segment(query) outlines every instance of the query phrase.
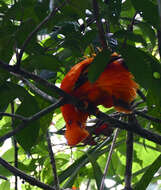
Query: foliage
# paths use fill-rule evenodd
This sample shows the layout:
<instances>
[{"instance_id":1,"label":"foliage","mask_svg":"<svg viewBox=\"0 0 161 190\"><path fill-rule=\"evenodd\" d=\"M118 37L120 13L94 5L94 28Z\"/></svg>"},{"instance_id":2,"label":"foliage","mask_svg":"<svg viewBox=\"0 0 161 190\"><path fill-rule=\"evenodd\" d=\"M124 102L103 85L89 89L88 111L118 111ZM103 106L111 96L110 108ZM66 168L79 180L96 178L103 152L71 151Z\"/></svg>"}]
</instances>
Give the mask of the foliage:
<instances>
[{"instance_id":1,"label":"foliage","mask_svg":"<svg viewBox=\"0 0 161 190\"><path fill-rule=\"evenodd\" d=\"M64 138L64 121L60 112L60 104L56 104L59 99L62 95L58 88L53 86L60 86L61 81L70 68L85 57L97 54L96 59L89 69L89 79L92 83L96 80L104 69L109 60L110 54L115 51L122 55L128 68L133 74L140 87L140 89L146 98L146 102L139 104L136 109L138 111L146 110L149 117L144 117L144 111L142 115L136 114L136 118L141 127L161 135L161 123L158 119L156 123L155 118L161 119L161 66L160 62L161 50L160 44L161 40L160 11L156 2L152 0L124 0L126 1L116 0L112 1L106 0L97 0L99 8L99 13L105 33L105 37L108 45L108 50L100 51L102 47L99 29L95 19L93 8L93 4L94 0L83 0L79 1L75 0L0 0L0 113L0 137L4 137L8 132L16 130L20 126L25 128L16 132L10 136L12 141L10 146L6 146L6 141L0 138L0 154L2 158L13 166L17 167L27 175L32 176L45 184L55 187L56 182L53 173L52 163L51 165L46 134L48 130L52 141L52 142L57 171L54 172L58 177L61 189L76 187L84 189L99 189L113 136L108 137L101 135L95 139L96 145L86 145L74 147L71 151ZM157 181L161 179L160 171L161 161L161 152L160 145L135 134L134 139L132 178L132 187L135 189L146 189L149 184L153 183L157 185ZM124 179L126 162L126 130L120 130L111 159L106 178L106 184L108 189L125 185ZM5 168L0 161L0 189L6 190L13 189L14 171L12 173ZM19 174L18 185L23 189L32 190L41 189L35 183L25 179ZM100 108L109 115L115 113L114 109L106 109ZM108 179L113 180L114 186L108 186ZM52 103L57 105L53 109L49 107ZM136 101L139 102L142 98L138 96ZM9 181L5 181L3 177L9 178ZM127 117L124 117L124 121L127 122ZM29 74L23 72L27 70ZM15 113L15 117L10 116ZM19 56L22 52L22 58Z\"/></svg>"}]
</instances>

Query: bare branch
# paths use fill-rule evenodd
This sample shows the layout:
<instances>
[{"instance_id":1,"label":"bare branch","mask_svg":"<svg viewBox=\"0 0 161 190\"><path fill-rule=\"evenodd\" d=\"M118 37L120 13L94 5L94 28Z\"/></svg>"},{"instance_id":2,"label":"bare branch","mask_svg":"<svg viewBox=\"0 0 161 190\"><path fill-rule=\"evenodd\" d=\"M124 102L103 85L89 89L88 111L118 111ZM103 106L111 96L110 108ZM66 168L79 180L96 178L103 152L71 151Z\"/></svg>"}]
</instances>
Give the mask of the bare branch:
<instances>
[{"instance_id":1,"label":"bare branch","mask_svg":"<svg viewBox=\"0 0 161 190\"><path fill-rule=\"evenodd\" d=\"M129 125L128 123L118 120L114 118L112 118L105 114L101 112L96 113L98 114L92 114L94 115L100 119L105 121L109 123L112 127L116 128L125 129L125 130L133 132L141 136L142 137L152 141L161 145L161 136L146 129L142 128L138 122L134 124Z\"/></svg>"},{"instance_id":2,"label":"bare branch","mask_svg":"<svg viewBox=\"0 0 161 190\"><path fill-rule=\"evenodd\" d=\"M99 16L99 9L97 0L93 0L92 3L93 1L93 8L94 14L96 21L98 29L100 40L100 41L102 45L103 49L107 49L107 44L104 31L103 26L101 20L101 18Z\"/></svg>"},{"instance_id":3,"label":"bare branch","mask_svg":"<svg viewBox=\"0 0 161 190\"><path fill-rule=\"evenodd\" d=\"M141 101L138 101L132 104L131 109L133 109L137 107L139 105L145 102L144 100L139 100Z\"/></svg>"},{"instance_id":4,"label":"bare branch","mask_svg":"<svg viewBox=\"0 0 161 190\"><path fill-rule=\"evenodd\" d=\"M8 113L0 112L0 117L3 116L5 116L19 119L23 121L28 121L28 118L25 117L18 114L14 114Z\"/></svg>"},{"instance_id":5,"label":"bare branch","mask_svg":"<svg viewBox=\"0 0 161 190\"><path fill-rule=\"evenodd\" d=\"M12 66L5 63L1 60L0 61L0 67L10 72L11 72L11 75L13 72L13 75L18 74L28 79L31 79L40 84L48 88L49 89L53 90L53 91L63 97L67 100L68 100L68 103L70 103L74 102L76 105L78 102L78 100L74 97L71 98L71 95L70 95L66 93L62 90L56 86L52 83L51 83L35 74L29 72L23 69L19 69L17 70L15 66Z\"/></svg>"},{"instance_id":6,"label":"bare branch","mask_svg":"<svg viewBox=\"0 0 161 190\"><path fill-rule=\"evenodd\" d=\"M25 122L23 122L18 126L20 127L15 128L13 131L9 132L5 135L1 137L0 138L0 142L2 142L7 139L13 136L26 127L27 127L27 125L28 123L38 119L44 115L50 112L55 110L55 109L60 107L60 106L64 104L64 100L62 99L59 100L55 103L51 105L46 108L45 108L39 112L28 118L29 119Z\"/></svg>"},{"instance_id":7,"label":"bare branch","mask_svg":"<svg viewBox=\"0 0 161 190\"><path fill-rule=\"evenodd\" d=\"M161 59L161 29L159 30L158 28L157 33L158 43L158 47L160 59Z\"/></svg>"},{"instance_id":8,"label":"bare branch","mask_svg":"<svg viewBox=\"0 0 161 190\"><path fill-rule=\"evenodd\" d=\"M137 89L137 94L141 97L144 102L146 101L146 97L145 96L140 89Z\"/></svg>"},{"instance_id":9,"label":"bare branch","mask_svg":"<svg viewBox=\"0 0 161 190\"><path fill-rule=\"evenodd\" d=\"M126 145L127 148L126 153L126 161L125 176L125 190L132 190L131 185L132 172L132 168L133 152L133 133L131 132L127 132L127 136Z\"/></svg>"},{"instance_id":10,"label":"bare branch","mask_svg":"<svg viewBox=\"0 0 161 190\"><path fill-rule=\"evenodd\" d=\"M118 136L119 129L116 129L114 135L113 139L109 152L106 164L103 175L100 187L100 190L103 190L104 188L104 181L106 177L108 170L111 159L115 144L117 136Z\"/></svg>"},{"instance_id":11,"label":"bare branch","mask_svg":"<svg viewBox=\"0 0 161 190\"><path fill-rule=\"evenodd\" d=\"M43 183L36 179L26 174L22 171L11 165L7 162L4 159L0 158L0 164L3 166L12 173L17 176L18 176L26 181L30 184L34 186L40 187L41 188L45 190L56 190L56 189L48 185Z\"/></svg>"},{"instance_id":12,"label":"bare branch","mask_svg":"<svg viewBox=\"0 0 161 190\"><path fill-rule=\"evenodd\" d=\"M133 32L133 27L135 23L135 18L137 14L137 13L136 11L132 19L130 24L129 25L127 29L127 31L132 32ZM126 45L127 40L128 40L127 36L125 36L123 44L123 48L122 46L123 49Z\"/></svg>"},{"instance_id":13,"label":"bare branch","mask_svg":"<svg viewBox=\"0 0 161 190\"><path fill-rule=\"evenodd\" d=\"M9 180L4 176L0 175L0 179L7 180L5 181Z\"/></svg>"},{"instance_id":14,"label":"bare branch","mask_svg":"<svg viewBox=\"0 0 161 190\"><path fill-rule=\"evenodd\" d=\"M38 88L33 84L26 79L22 78L24 79L22 79L24 83L28 86L29 86L29 88L33 90L35 93L39 95L44 99L53 103L55 103L57 100L53 97L49 95L43 91Z\"/></svg>"},{"instance_id":15,"label":"bare branch","mask_svg":"<svg viewBox=\"0 0 161 190\"><path fill-rule=\"evenodd\" d=\"M48 149L50 158L50 162L52 167L54 177L54 181L56 189L56 190L60 190L59 184L59 180L57 175L56 162L54 156L54 154L52 150L51 140L50 139L49 133L47 130L46 139L47 137Z\"/></svg>"},{"instance_id":16,"label":"bare branch","mask_svg":"<svg viewBox=\"0 0 161 190\"><path fill-rule=\"evenodd\" d=\"M17 142L14 136L13 138L14 152L14 165L17 169L18 167L18 149ZM18 179L16 174L15 177L15 190L18 190ZM12 102L11 105L11 112L13 115L15 111L14 106L14 102ZM12 128L14 131L14 119L16 118L12 117Z\"/></svg>"},{"instance_id":17,"label":"bare branch","mask_svg":"<svg viewBox=\"0 0 161 190\"><path fill-rule=\"evenodd\" d=\"M146 114L142 111L139 111L135 110L134 113L149 120L157 123L161 123L161 119L150 116Z\"/></svg>"}]
</instances>

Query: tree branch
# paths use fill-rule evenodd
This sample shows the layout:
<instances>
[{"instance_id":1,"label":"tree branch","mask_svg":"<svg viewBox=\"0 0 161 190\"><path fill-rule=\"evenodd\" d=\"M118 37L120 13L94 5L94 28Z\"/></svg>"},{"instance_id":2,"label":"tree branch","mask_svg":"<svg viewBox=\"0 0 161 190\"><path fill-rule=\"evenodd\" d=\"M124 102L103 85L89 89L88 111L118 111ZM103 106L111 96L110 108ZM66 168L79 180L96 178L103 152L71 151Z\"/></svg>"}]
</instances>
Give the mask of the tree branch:
<instances>
[{"instance_id":1,"label":"tree branch","mask_svg":"<svg viewBox=\"0 0 161 190\"><path fill-rule=\"evenodd\" d=\"M55 103L51 105L46 108L45 108L39 112L28 118L27 121L23 122L19 125L20 126L16 128L10 132L9 132L3 136L1 137L0 138L0 142L2 142L7 139L13 136L26 127L28 126L26 125L30 122L38 119L44 115L50 112L64 104L64 100L62 99L59 100Z\"/></svg>"},{"instance_id":2,"label":"tree branch","mask_svg":"<svg viewBox=\"0 0 161 190\"><path fill-rule=\"evenodd\" d=\"M100 41L102 45L103 49L107 49L107 44L104 31L103 26L101 20L99 16L99 9L97 0L93 0L92 2L93 4L93 8L94 14L96 21L96 22L98 29Z\"/></svg>"},{"instance_id":3,"label":"tree branch","mask_svg":"<svg viewBox=\"0 0 161 190\"><path fill-rule=\"evenodd\" d=\"M44 99L53 103L55 103L57 100L53 97L49 95L35 86L35 85L28 81L28 80L24 78L22 79L25 84L32 90L37 94L39 95Z\"/></svg>"},{"instance_id":4,"label":"tree branch","mask_svg":"<svg viewBox=\"0 0 161 190\"><path fill-rule=\"evenodd\" d=\"M5 116L19 119L23 121L28 121L28 118L27 118L23 116L18 114L14 114L8 113L0 112L0 117L3 116Z\"/></svg>"},{"instance_id":5,"label":"tree branch","mask_svg":"<svg viewBox=\"0 0 161 190\"><path fill-rule=\"evenodd\" d=\"M126 148L127 146L126 153L126 161L125 176L125 190L132 190L131 185L132 172L132 168L133 152L133 133L128 131L127 133Z\"/></svg>"},{"instance_id":6,"label":"tree branch","mask_svg":"<svg viewBox=\"0 0 161 190\"><path fill-rule=\"evenodd\" d=\"M56 190L60 190L59 184L59 180L57 175L56 162L54 157L54 153L53 152L50 138L48 130L46 136L46 137L48 145L48 150L50 158L50 162L51 164L54 177L54 181L56 189Z\"/></svg>"},{"instance_id":7,"label":"tree branch","mask_svg":"<svg viewBox=\"0 0 161 190\"><path fill-rule=\"evenodd\" d=\"M101 112L98 112L95 116L102 120L103 120L109 123L112 127L116 128L125 129L125 130L133 132L137 134L142 137L152 141L161 145L161 136L146 129L142 128L138 122L137 122L134 124L129 125L128 123L121 121L118 120L114 118L112 118L105 114Z\"/></svg>"},{"instance_id":8,"label":"tree branch","mask_svg":"<svg viewBox=\"0 0 161 190\"><path fill-rule=\"evenodd\" d=\"M113 139L109 152L106 164L103 175L100 187L100 190L103 190L104 188L104 181L108 171L109 166L111 159L115 144L116 140L116 139L118 135L119 130L117 129L116 128Z\"/></svg>"},{"instance_id":9,"label":"tree branch","mask_svg":"<svg viewBox=\"0 0 161 190\"><path fill-rule=\"evenodd\" d=\"M5 181L9 180L4 176L0 175L0 179L7 180Z\"/></svg>"},{"instance_id":10,"label":"tree branch","mask_svg":"<svg viewBox=\"0 0 161 190\"><path fill-rule=\"evenodd\" d=\"M0 67L10 72L14 75L17 74L22 75L20 76L24 77L28 79L31 79L40 84L52 90L58 94L59 95L63 97L67 100L68 100L68 104L69 103L75 102L73 103L78 104L78 100L74 97L71 98L71 95L70 95L66 93L62 90L53 84L54 83L49 82L46 80L42 78L35 74L29 72L23 69L19 69L17 70L15 66L12 66L5 63L1 60L0 61Z\"/></svg>"},{"instance_id":11,"label":"tree branch","mask_svg":"<svg viewBox=\"0 0 161 190\"><path fill-rule=\"evenodd\" d=\"M43 183L36 179L26 174L22 171L11 165L7 162L4 159L0 158L0 164L3 166L12 173L17 176L18 176L26 181L30 184L34 186L40 187L41 188L45 190L56 190L56 189L48 185Z\"/></svg>"},{"instance_id":12,"label":"tree branch","mask_svg":"<svg viewBox=\"0 0 161 190\"><path fill-rule=\"evenodd\" d=\"M14 66L11 66L6 64L2 61L0 59L0 67L8 71L18 74L22 75L24 77L29 78L42 85L43 85L48 88L51 89L59 95L63 97L63 103L67 102L74 105L83 111L85 111L89 113L90 115L94 115L100 119L105 121L112 125L115 128L125 129L125 130L133 132L141 136L142 137L152 141L161 145L161 136L152 132L141 127L140 127L139 123L138 123L134 125L129 125L128 123L118 120L107 115L106 114L99 111L93 106L89 105L87 109L84 108L84 104L78 99L75 97L70 95L53 84L42 78L32 73L28 72L23 69L16 70ZM0 142L4 140L1 139L2 138L4 137L1 137L0 140ZM11 134L6 138L8 138L12 136ZM63 105L62 104L61 102L59 106Z\"/></svg>"},{"instance_id":13,"label":"tree branch","mask_svg":"<svg viewBox=\"0 0 161 190\"><path fill-rule=\"evenodd\" d=\"M143 112L135 110L134 113L141 116L142 117L143 117L149 120L157 123L161 123L161 119L153 117L148 115Z\"/></svg>"},{"instance_id":14,"label":"tree branch","mask_svg":"<svg viewBox=\"0 0 161 190\"><path fill-rule=\"evenodd\" d=\"M18 149L17 142L14 136L13 138L14 152L14 165L17 169L18 167ZM15 190L18 190L18 178L16 174L15 177ZM14 106L14 102L12 102L11 105L11 112L13 115L15 111ZM12 117L12 129L14 129L14 117Z\"/></svg>"}]
</instances>

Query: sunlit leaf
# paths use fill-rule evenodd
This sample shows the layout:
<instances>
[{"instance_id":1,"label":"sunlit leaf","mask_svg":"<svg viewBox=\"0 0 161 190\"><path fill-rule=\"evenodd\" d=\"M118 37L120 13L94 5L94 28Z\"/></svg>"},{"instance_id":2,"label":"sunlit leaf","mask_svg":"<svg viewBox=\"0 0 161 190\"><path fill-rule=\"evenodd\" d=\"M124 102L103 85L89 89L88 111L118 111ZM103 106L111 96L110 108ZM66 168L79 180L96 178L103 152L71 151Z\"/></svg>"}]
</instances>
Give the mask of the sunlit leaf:
<instances>
[{"instance_id":1,"label":"sunlit leaf","mask_svg":"<svg viewBox=\"0 0 161 190\"><path fill-rule=\"evenodd\" d=\"M150 165L144 174L141 179L136 185L134 189L135 190L137 190L146 189L150 182L153 177L158 170L161 166L161 155L159 155L155 161Z\"/></svg>"}]
</instances>

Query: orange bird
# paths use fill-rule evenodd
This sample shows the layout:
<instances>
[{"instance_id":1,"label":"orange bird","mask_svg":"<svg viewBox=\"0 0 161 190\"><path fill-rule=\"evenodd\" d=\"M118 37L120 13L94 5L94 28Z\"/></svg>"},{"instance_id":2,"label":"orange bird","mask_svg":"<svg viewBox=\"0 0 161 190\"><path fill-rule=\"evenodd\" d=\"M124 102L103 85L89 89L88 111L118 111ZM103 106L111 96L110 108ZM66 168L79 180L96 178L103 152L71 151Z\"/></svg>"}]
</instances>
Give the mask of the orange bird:
<instances>
[{"instance_id":1,"label":"orange bird","mask_svg":"<svg viewBox=\"0 0 161 190\"><path fill-rule=\"evenodd\" d=\"M63 80L61 84L61 89L87 103L90 102L95 106L102 105L107 108L114 106L115 109L120 112L131 113L130 105L135 98L138 87L137 83L133 79L133 75L129 72L124 63L124 60L120 56L115 53L113 53L110 61L107 65L105 69L99 77L94 83L90 83L87 76L88 72L89 65L93 62L94 58L88 58L75 65L71 69L66 75ZM70 104L66 104L61 107L61 111L63 115L64 119L66 123L66 129L65 136L69 145L73 146L86 139L90 135L86 129L86 122L89 114L80 110L76 107Z\"/></svg>"}]
</instances>

